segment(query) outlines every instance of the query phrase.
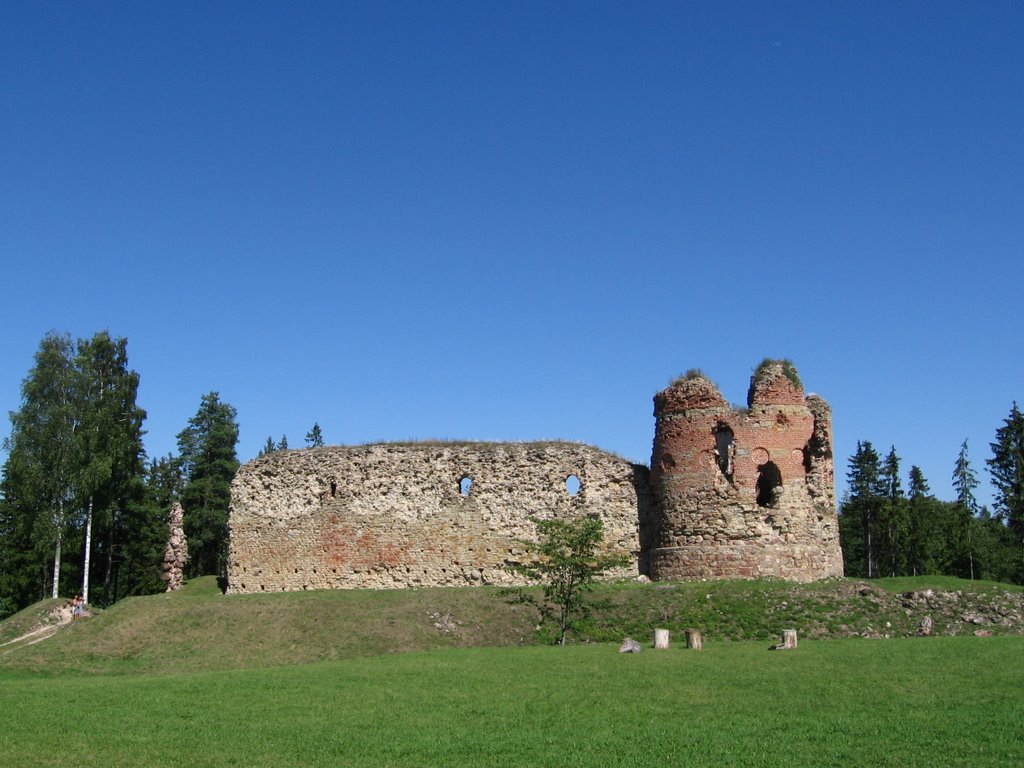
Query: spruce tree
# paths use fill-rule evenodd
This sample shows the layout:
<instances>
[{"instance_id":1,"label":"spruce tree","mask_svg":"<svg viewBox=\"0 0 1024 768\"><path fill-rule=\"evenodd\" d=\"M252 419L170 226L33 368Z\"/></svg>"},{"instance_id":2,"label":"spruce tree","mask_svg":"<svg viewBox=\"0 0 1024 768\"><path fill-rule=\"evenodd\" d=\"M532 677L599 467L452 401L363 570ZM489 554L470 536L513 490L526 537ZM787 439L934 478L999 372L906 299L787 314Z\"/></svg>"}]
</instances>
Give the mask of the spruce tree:
<instances>
[{"instance_id":1,"label":"spruce tree","mask_svg":"<svg viewBox=\"0 0 1024 768\"><path fill-rule=\"evenodd\" d=\"M185 516L185 532L189 543L190 561L188 571L189 576L225 573L229 514L230 485L239 465L236 455L238 437L237 412L232 406L221 401L217 391L202 396L198 412L178 436L178 444L182 471L185 479L181 500Z\"/></svg>"},{"instance_id":2,"label":"spruce tree","mask_svg":"<svg viewBox=\"0 0 1024 768\"><path fill-rule=\"evenodd\" d=\"M281 439L277 445L275 450L281 451L288 450L288 443L286 435L282 435Z\"/></svg>"},{"instance_id":3,"label":"spruce tree","mask_svg":"<svg viewBox=\"0 0 1024 768\"><path fill-rule=\"evenodd\" d=\"M855 454L850 458L848 476L849 490L840 508L840 528L845 570L849 576L878 577L878 539L877 532L879 512L883 499L880 482L881 469L879 457L869 441L858 441Z\"/></svg>"},{"instance_id":4,"label":"spruce tree","mask_svg":"<svg viewBox=\"0 0 1024 768\"><path fill-rule=\"evenodd\" d=\"M49 572L49 546L45 551L37 545L34 535L36 509L30 499L23 496L23 491L28 491L20 454L11 453L4 465L0 482L0 619L46 596Z\"/></svg>"},{"instance_id":5,"label":"spruce tree","mask_svg":"<svg viewBox=\"0 0 1024 768\"><path fill-rule=\"evenodd\" d=\"M905 571L908 530L908 523L900 475L900 461L893 445L882 466L879 479L882 492L886 502L880 506L881 516L880 526L885 532L886 565L890 576L902 575Z\"/></svg>"},{"instance_id":6,"label":"spruce tree","mask_svg":"<svg viewBox=\"0 0 1024 768\"><path fill-rule=\"evenodd\" d=\"M969 462L968 453L968 440L964 439L954 469L952 480L957 495L959 539L961 559L966 559L967 573L973 581L975 577L974 548L972 530L974 528L978 507L974 492L978 485L977 477Z\"/></svg>"},{"instance_id":7,"label":"spruce tree","mask_svg":"<svg viewBox=\"0 0 1024 768\"><path fill-rule=\"evenodd\" d=\"M324 445L321 429L318 423L314 423L313 427L310 430L305 436L305 440L307 447L319 447Z\"/></svg>"},{"instance_id":8,"label":"spruce tree","mask_svg":"<svg viewBox=\"0 0 1024 768\"><path fill-rule=\"evenodd\" d=\"M909 475L908 501L909 535L908 568L910 575L918 576L924 573L924 565L928 551L928 540L933 521L928 516L930 496L930 489L922 471L916 465L911 467Z\"/></svg>"},{"instance_id":9,"label":"spruce tree","mask_svg":"<svg viewBox=\"0 0 1024 768\"><path fill-rule=\"evenodd\" d=\"M151 461L147 468L144 487L140 499L128 507L129 525L134 534L121 549L112 589L114 599L134 595L151 594L164 591L167 587L162 578L162 565L169 534L168 519L172 503L180 498L182 483L179 460L171 454L162 458Z\"/></svg>"},{"instance_id":10,"label":"spruce tree","mask_svg":"<svg viewBox=\"0 0 1024 768\"><path fill-rule=\"evenodd\" d=\"M996 492L994 503L996 511L1003 519L1013 536L1017 546L1021 548L1017 557L1018 578L1024 577L1024 416L1014 401L1010 414L1004 421L1004 425L996 430L996 440L991 445L993 456L987 462Z\"/></svg>"},{"instance_id":11,"label":"spruce tree","mask_svg":"<svg viewBox=\"0 0 1024 768\"><path fill-rule=\"evenodd\" d=\"M262 457L274 452L277 448L275 443L272 438L273 437L268 436L266 441L264 445L257 454L257 458Z\"/></svg>"}]
</instances>

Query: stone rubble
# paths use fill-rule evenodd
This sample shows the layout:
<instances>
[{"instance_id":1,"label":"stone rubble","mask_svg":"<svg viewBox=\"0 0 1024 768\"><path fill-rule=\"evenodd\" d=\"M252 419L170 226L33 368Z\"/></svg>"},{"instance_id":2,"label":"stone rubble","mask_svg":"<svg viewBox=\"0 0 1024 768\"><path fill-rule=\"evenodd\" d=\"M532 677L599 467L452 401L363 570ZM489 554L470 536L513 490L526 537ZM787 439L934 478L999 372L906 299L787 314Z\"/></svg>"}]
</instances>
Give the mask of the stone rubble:
<instances>
[{"instance_id":1,"label":"stone rubble","mask_svg":"<svg viewBox=\"0 0 1024 768\"><path fill-rule=\"evenodd\" d=\"M161 578L167 582L167 592L180 590L184 584L184 567L188 560L188 548L183 526L184 513L181 504L176 501L172 505L169 516L169 536L164 556L163 572Z\"/></svg>"}]
</instances>

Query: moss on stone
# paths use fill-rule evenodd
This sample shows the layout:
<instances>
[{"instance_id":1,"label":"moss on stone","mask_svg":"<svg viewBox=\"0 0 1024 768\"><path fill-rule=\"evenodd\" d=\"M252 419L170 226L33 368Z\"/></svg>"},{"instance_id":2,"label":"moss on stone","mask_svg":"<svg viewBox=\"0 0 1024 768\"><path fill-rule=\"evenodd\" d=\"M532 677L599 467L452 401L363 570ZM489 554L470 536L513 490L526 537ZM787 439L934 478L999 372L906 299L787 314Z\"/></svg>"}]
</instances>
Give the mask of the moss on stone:
<instances>
[{"instance_id":1,"label":"moss on stone","mask_svg":"<svg viewBox=\"0 0 1024 768\"><path fill-rule=\"evenodd\" d=\"M795 387L802 390L803 385L795 366L790 359L774 359L765 357L756 369L754 373L753 380L755 384L759 385L763 383L773 367L780 366L783 374Z\"/></svg>"}]
</instances>

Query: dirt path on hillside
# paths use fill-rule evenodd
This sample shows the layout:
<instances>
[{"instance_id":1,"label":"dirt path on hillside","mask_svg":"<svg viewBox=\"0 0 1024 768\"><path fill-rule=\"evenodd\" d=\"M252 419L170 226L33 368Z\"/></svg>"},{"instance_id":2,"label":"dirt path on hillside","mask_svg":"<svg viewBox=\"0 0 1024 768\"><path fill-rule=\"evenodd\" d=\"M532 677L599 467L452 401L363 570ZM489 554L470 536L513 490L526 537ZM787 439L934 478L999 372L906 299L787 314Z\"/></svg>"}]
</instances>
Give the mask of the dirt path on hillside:
<instances>
[{"instance_id":1,"label":"dirt path on hillside","mask_svg":"<svg viewBox=\"0 0 1024 768\"><path fill-rule=\"evenodd\" d=\"M22 635L0 644L0 655L4 655L16 649L40 642L53 636L64 627L70 624L73 619L73 607L68 604L50 610L46 615L46 620Z\"/></svg>"}]
</instances>

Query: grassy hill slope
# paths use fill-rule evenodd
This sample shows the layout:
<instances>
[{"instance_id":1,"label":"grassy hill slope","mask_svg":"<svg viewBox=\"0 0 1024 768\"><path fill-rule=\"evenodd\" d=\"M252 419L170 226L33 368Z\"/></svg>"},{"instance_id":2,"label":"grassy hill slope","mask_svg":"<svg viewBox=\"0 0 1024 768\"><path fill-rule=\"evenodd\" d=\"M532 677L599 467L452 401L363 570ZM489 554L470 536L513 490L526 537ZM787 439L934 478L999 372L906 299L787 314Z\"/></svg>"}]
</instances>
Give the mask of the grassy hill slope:
<instances>
[{"instance_id":1,"label":"grassy hill slope","mask_svg":"<svg viewBox=\"0 0 1024 768\"><path fill-rule=\"evenodd\" d=\"M447 647L490 647L535 644L534 616L527 606L511 604L491 588L380 591L356 590L222 596L212 578L194 579L181 592L126 599L88 619L76 621L44 641L30 646L14 643L0 647L0 669L47 673L156 674L271 667ZM839 580L810 585L767 582L628 583L600 585L591 596L596 608L575 641L617 642L628 635L649 643L654 627L670 628L678 638L688 626L703 629L706 640L776 639L782 628L795 627L803 638L914 636L924 615L932 618L935 634L1024 634L1024 595L1019 587L936 577L865 582ZM22 634L54 607L54 601L45 601L0 623L0 644Z\"/></svg>"}]
</instances>

